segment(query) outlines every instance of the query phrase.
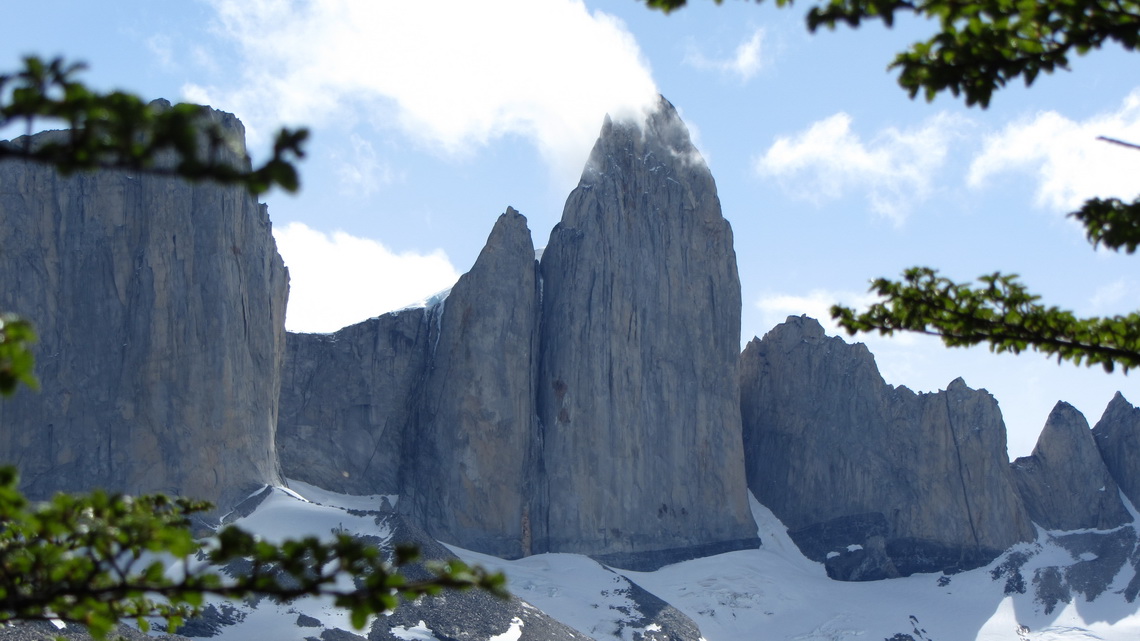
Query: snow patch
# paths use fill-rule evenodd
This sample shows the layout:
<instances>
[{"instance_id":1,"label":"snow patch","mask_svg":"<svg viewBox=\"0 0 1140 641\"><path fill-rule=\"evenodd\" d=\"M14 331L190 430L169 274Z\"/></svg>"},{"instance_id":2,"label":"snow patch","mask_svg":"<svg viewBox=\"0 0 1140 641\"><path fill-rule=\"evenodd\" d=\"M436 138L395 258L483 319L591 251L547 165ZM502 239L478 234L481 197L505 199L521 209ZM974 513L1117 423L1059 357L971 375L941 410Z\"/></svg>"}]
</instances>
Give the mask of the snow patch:
<instances>
[{"instance_id":1,"label":"snow patch","mask_svg":"<svg viewBox=\"0 0 1140 641\"><path fill-rule=\"evenodd\" d=\"M524 622L518 617L514 617L511 621L508 630L500 634L490 637L487 641L517 641L521 638Z\"/></svg>"},{"instance_id":2,"label":"snow patch","mask_svg":"<svg viewBox=\"0 0 1140 641\"><path fill-rule=\"evenodd\" d=\"M397 626L390 629L391 634L406 641L440 641L421 619L418 624L410 628L403 626Z\"/></svg>"}]
</instances>

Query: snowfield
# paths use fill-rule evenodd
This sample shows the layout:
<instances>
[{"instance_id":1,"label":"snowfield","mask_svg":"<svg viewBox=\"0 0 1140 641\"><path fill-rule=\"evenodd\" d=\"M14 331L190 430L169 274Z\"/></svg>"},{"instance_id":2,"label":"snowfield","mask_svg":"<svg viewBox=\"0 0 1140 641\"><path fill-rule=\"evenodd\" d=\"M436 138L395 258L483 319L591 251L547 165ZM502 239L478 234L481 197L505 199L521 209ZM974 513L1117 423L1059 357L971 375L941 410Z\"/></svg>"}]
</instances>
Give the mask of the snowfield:
<instances>
[{"instance_id":1,"label":"snowfield","mask_svg":"<svg viewBox=\"0 0 1140 641\"><path fill-rule=\"evenodd\" d=\"M875 582L840 582L827 578L823 565L807 559L799 551L778 519L753 498L750 503L763 544L759 549L734 552L671 565L654 572L633 572L608 568L582 555L542 554L510 561L448 546L465 561L506 572L511 593L550 616L599 641L638 641L661 632L658 623L645 624L629 591L638 586L678 609L696 623L704 641L884 639L890 641L1068 641L1081 640L1132 641L1140 638L1140 603L1127 601L1123 593L1137 572L1128 562L1092 602L1075 592L1069 602L1044 603L1034 595L1036 569L1096 562L1096 553L1074 553L1054 541L1067 533L1041 532L1038 543L1019 545L986 567L954 575L928 574ZM292 490L275 489L254 511L236 522L271 541L287 536L328 535L336 530L376 538L389 546L393 534L377 511L390 513L395 497L340 495L292 481ZM216 638L225 641L264 639L278 641L316 636L320 629L302 627L309 616L322 626L351 630L346 616L319 599L285 605L262 602L255 605L237 604L236 624L223 626ZM430 641L439 638L423 623L392 629L399 638ZM523 635L524 621L515 617L508 628L486 638L490 641L518 641ZM1024 593L1005 594L1012 583L1013 567L1028 586Z\"/></svg>"}]
</instances>

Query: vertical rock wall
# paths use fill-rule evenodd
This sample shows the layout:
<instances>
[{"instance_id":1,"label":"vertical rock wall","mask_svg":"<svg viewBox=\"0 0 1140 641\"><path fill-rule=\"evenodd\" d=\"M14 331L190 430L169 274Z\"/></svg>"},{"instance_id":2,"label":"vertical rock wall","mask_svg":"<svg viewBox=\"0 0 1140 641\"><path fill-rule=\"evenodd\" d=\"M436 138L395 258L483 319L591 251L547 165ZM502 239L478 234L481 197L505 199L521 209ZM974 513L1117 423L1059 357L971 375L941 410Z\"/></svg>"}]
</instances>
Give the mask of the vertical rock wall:
<instances>
[{"instance_id":1,"label":"vertical rock wall","mask_svg":"<svg viewBox=\"0 0 1140 641\"><path fill-rule=\"evenodd\" d=\"M757 544L744 484L736 362L739 350L740 292L730 224L722 217L713 179L672 106L665 99L643 125L606 121L577 188L573 192L542 256L543 310L538 406L543 433L543 467L548 489L547 517L538 544L540 550L588 553L625 567L637 566L657 553L663 561L672 549L717 544L726 549Z\"/></svg>"},{"instance_id":2,"label":"vertical rock wall","mask_svg":"<svg viewBox=\"0 0 1140 641\"><path fill-rule=\"evenodd\" d=\"M0 307L33 320L40 339L35 348L41 393L24 390L0 404L0 461L19 466L25 488L34 497L98 487L134 492L167 492L231 505L260 484L280 482L274 442L288 277L276 249L266 210L242 189L113 171L82 173L66 178L41 165L6 160L0 166ZM244 129L232 115L214 111L211 116L232 132L232 161L244 163Z\"/></svg>"},{"instance_id":3,"label":"vertical rock wall","mask_svg":"<svg viewBox=\"0 0 1140 641\"><path fill-rule=\"evenodd\" d=\"M443 306L438 329L417 406L416 426L407 448L409 465L401 506L437 538L470 549L511 558L531 554L531 513L536 510L538 478L534 380L537 366L538 300L535 253L525 218L510 208L499 218L473 268L453 286Z\"/></svg>"},{"instance_id":4,"label":"vertical rock wall","mask_svg":"<svg viewBox=\"0 0 1140 641\"><path fill-rule=\"evenodd\" d=\"M830 576L854 581L982 566L1016 542L1033 540L1035 533L1010 477L1004 427L996 402L986 392L970 390L959 378L938 394L919 394L885 385L866 346L826 337L820 324L806 317L793 317L746 347L742 357L742 408L749 488L787 525L794 540L809 557L827 564Z\"/></svg>"},{"instance_id":5,"label":"vertical rock wall","mask_svg":"<svg viewBox=\"0 0 1140 641\"><path fill-rule=\"evenodd\" d=\"M284 476L334 491L352 494L399 494L403 485L401 471L405 463L402 447L413 424L415 401L428 359L430 326L439 309L433 307L389 313L345 328L331 334L288 334L286 355L283 371L277 441Z\"/></svg>"},{"instance_id":6,"label":"vertical rock wall","mask_svg":"<svg viewBox=\"0 0 1140 641\"><path fill-rule=\"evenodd\" d=\"M759 544L747 501L741 440L737 373L740 297L730 225L721 215L713 180L672 106L664 101L644 126L607 121L580 184L568 199L562 223L555 228L538 272L525 219L512 210L500 217L473 269L457 283L441 306L404 323L413 310L385 316L331 335L290 335L281 404L280 447L286 475L340 491L402 493L400 510L417 518L434 537L477 550L510 557L546 551L581 552L622 567L647 568L686 558Z\"/></svg>"}]
</instances>

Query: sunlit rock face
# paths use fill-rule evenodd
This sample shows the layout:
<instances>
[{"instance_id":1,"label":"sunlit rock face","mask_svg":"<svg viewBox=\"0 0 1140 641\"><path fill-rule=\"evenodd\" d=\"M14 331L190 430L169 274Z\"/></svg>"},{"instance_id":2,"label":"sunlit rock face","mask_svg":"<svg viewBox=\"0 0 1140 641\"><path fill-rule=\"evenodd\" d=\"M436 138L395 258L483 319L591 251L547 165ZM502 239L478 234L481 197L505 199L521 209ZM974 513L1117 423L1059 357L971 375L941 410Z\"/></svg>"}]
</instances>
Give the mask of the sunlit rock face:
<instances>
[{"instance_id":1,"label":"sunlit rock face","mask_svg":"<svg viewBox=\"0 0 1140 641\"><path fill-rule=\"evenodd\" d=\"M1105 465L1087 421L1079 411L1067 403L1058 402L1051 412L1031 456L1019 458L1012 463L1013 478L1032 521L1049 530L1110 529L1131 521L1131 517L1121 501L1119 489Z\"/></svg>"},{"instance_id":2,"label":"sunlit rock face","mask_svg":"<svg viewBox=\"0 0 1140 641\"><path fill-rule=\"evenodd\" d=\"M987 392L970 389L958 378L943 392L921 395L885 384L867 347L826 336L817 320L792 316L761 339L751 340L742 355L742 408L749 488L787 525L792 537L808 557L825 563L832 578L862 580L903 576L918 572L951 571L983 565L1017 542L1034 540L1035 531L1013 485L1006 452L1005 428L996 402Z\"/></svg>"},{"instance_id":3,"label":"sunlit rock face","mask_svg":"<svg viewBox=\"0 0 1140 641\"><path fill-rule=\"evenodd\" d=\"M442 541L507 557L549 551L585 553L623 567L656 567L672 561L759 544L747 502L741 440L737 371L740 297L731 229L721 214L713 180L672 106L664 100L644 125L607 120L587 166L537 267L526 219L510 209L498 219L476 264L436 307L388 314L330 335L290 335L282 392L281 451L286 475L340 491L401 493L400 508Z\"/></svg>"},{"instance_id":4,"label":"sunlit rock face","mask_svg":"<svg viewBox=\"0 0 1140 641\"><path fill-rule=\"evenodd\" d=\"M106 170L63 177L46 166L6 160L0 166L0 308L33 320L40 340L35 347L40 393L24 389L0 404L0 461L19 465L24 487L33 496L101 487L130 492L162 492L189 496L231 506L261 484L280 482L274 443L288 278L272 237L266 208L242 189ZM246 163L242 124L229 114L213 111L208 116L231 133L228 154L233 163ZM34 144L58 133L39 134Z\"/></svg>"},{"instance_id":5,"label":"sunlit rock face","mask_svg":"<svg viewBox=\"0 0 1140 641\"><path fill-rule=\"evenodd\" d=\"M509 208L498 219L473 268L456 283L443 303L416 409L416 420L405 458L415 463L407 467L401 507L440 540L504 557L516 558L532 552L532 521L539 519L537 454L541 443L537 434L534 385L537 362L539 302L535 253L525 217Z\"/></svg>"},{"instance_id":6,"label":"sunlit rock face","mask_svg":"<svg viewBox=\"0 0 1140 641\"><path fill-rule=\"evenodd\" d=\"M1140 506L1140 409L1133 406L1118 392L1110 402L1101 418L1093 429L1093 434L1102 458L1113 478L1134 506Z\"/></svg>"},{"instance_id":7,"label":"sunlit rock face","mask_svg":"<svg viewBox=\"0 0 1140 641\"><path fill-rule=\"evenodd\" d=\"M536 535L537 550L588 553L622 567L659 564L675 552L683 557L696 549L719 551L757 544L744 483L737 373L741 302L731 226L722 216L713 178L672 106L664 99L643 125L607 120L576 189L569 195L561 221L552 232L540 264L543 284L540 370L537 386L547 515Z\"/></svg>"}]
</instances>

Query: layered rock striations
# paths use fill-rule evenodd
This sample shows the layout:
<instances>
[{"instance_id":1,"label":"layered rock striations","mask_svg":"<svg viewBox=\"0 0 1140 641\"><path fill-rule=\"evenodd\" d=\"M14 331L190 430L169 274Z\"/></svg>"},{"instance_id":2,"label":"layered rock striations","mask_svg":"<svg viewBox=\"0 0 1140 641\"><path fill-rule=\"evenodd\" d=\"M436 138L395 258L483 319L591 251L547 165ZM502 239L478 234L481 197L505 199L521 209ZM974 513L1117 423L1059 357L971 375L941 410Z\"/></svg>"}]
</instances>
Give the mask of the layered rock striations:
<instances>
[{"instance_id":1,"label":"layered rock striations","mask_svg":"<svg viewBox=\"0 0 1140 641\"><path fill-rule=\"evenodd\" d=\"M1105 466L1093 435L1084 416L1069 404L1059 401L1050 414L1032 454L1012 462L1013 478L1031 519L1040 526L1052 530L1111 529L1131 521L1131 517L1121 501L1118 486Z\"/></svg>"},{"instance_id":2,"label":"layered rock striations","mask_svg":"<svg viewBox=\"0 0 1140 641\"><path fill-rule=\"evenodd\" d=\"M547 488L547 516L535 536L538 550L588 553L623 567L664 561L673 549L721 551L756 544L755 527L748 508L741 443L736 363L739 349L740 294L731 227L722 216L714 181L673 107L664 99L643 125L607 120L576 189L572 192L542 257L543 299L538 404L542 433L542 467Z\"/></svg>"},{"instance_id":3,"label":"layered rock striations","mask_svg":"<svg viewBox=\"0 0 1140 641\"><path fill-rule=\"evenodd\" d=\"M749 488L788 526L791 536L807 556L824 563L833 578L859 580L904 576L916 572L951 571L983 565L1015 543L1032 540L1036 534L1015 490L1008 465L1004 426L995 400L983 391L971 390L958 378L943 393L919 394L884 383L866 346L827 337L816 320L793 316L763 337L750 342L742 355L741 389L744 436Z\"/></svg>"},{"instance_id":4,"label":"layered rock striations","mask_svg":"<svg viewBox=\"0 0 1140 641\"><path fill-rule=\"evenodd\" d=\"M129 492L166 492L232 505L260 484L280 482L274 442L288 278L272 237L266 209L239 187L197 184L115 170L62 176L47 166L7 160L0 166L0 307L33 320L40 340L34 347L41 392L22 391L0 404L0 461L19 466L24 487L33 497L100 487ZM242 125L232 115L214 111L208 116L232 133L228 155L233 163L246 163ZM56 133L39 134L33 144Z\"/></svg>"},{"instance_id":5,"label":"layered rock striations","mask_svg":"<svg viewBox=\"0 0 1140 641\"><path fill-rule=\"evenodd\" d=\"M1118 485L1133 506L1140 506L1140 409L1133 406L1117 391L1101 418L1093 429L1093 435L1105 465Z\"/></svg>"}]
</instances>

